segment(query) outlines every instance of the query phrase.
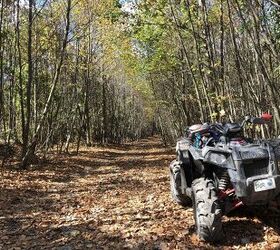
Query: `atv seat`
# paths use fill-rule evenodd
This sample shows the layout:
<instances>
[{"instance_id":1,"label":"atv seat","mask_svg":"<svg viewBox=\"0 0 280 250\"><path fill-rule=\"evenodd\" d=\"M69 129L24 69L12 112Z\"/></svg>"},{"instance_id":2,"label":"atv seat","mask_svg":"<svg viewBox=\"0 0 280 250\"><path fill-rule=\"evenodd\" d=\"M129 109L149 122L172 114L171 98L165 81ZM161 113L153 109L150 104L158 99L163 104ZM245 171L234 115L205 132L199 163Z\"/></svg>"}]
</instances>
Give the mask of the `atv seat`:
<instances>
[{"instance_id":1,"label":"atv seat","mask_svg":"<svg viewBox=\"0 0 280 250\"><path fill-rule=\"evenodd\" d=\"M209 124L205 123L203 124L199 124L191 125L193 126L189 127L189 130L191 133L192 134L198 133L203 134L208 132L210 127Z\"/></svg>"},{"instance_id":2,"label":"atv seat","mask_svg":"<svg viewBox=\"0 0 280 250\"><path fill-rule=\"evenodd\" d=\"M242 131L242 127L237 123L226 123L224 126L224 128L226 135L235 135L240 132Z\"/></svg>"}]
</instances>

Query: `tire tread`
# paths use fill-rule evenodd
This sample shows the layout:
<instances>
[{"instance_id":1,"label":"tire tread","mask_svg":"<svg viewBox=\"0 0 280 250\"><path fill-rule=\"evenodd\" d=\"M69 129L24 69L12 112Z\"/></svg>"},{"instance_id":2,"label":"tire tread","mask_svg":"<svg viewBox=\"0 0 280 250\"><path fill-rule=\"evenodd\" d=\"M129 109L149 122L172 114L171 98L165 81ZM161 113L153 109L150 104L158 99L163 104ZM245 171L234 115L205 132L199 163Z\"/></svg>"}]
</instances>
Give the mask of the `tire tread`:
<instances>
[{"instance_id":1,"label":"tire tread","mask_svg":"<svg viewBox=\"0 0 280 250\"><path fill-rule=\"evenodd\" d=\"M219 207L217 194L215 188L214 182L210 179L206 178L200 178L193 181L192 187L193 191L193 197L194 215L196 223L197 233L201 239L207 241L211 242L215 242L220 241L223 237L222 223L221 221L222 215L222 211Z\"/></svg>"}]
</instances>

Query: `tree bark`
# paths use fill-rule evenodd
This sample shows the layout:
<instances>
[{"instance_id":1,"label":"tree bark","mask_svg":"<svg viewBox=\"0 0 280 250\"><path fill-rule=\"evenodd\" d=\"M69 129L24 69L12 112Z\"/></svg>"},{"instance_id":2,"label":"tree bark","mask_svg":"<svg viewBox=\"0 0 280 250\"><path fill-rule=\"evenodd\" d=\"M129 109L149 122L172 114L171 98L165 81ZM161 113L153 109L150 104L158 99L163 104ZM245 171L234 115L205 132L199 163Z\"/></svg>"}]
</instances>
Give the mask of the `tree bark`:
<instances>
[{"instance_id":1,"label":"tree bark","mask_svg":"<svg viewBox=\"0 0 280 250\"><path fill-rule=\"evenodd\" d=\"M1 1L0 12L0 131L2 130L3 120L3 91L4 73L3 56L3 28L4 10L4 0Z\"/></svg>"},{"instance_id":2,"label":"tree bark","mask_svg":"<svg viewBox=\"0 0 280 250\"><path fill-rule=\"evenodd\" d=\"M28 79L26 87L26 120L25 127L23 135L23 141L22 156L26 155L27 148L29 144L30 122L31 112L31 91L33 79L33 71L32 50L32 44L33 40L32 36L33 22L33 0L29 0L28 19L28 70Z\"/></svg>"},{"instance_id":3,"label":"tree bark","mask_svg":"<svg viewBox=\"0 0 280 250\"><path fill-rule=\"evenodd\" d=\"M55 73L52 80L51 89L42 114L38 123L38 125L32 138L30 145L29 145L26 153L22 159L21 166L22 168L26 168L30 162L31 158L34 154L37 143L38 137L41 130L46 117L49 111L56 88L60 75L66 52L66 50L68 42L68 37L70 29L70 15L72 7L72 0L68 0L67 3L66 17L66 21L65 32L62 46L60 54L60 58L57 65Z\"/></svg>"}]
</instances>

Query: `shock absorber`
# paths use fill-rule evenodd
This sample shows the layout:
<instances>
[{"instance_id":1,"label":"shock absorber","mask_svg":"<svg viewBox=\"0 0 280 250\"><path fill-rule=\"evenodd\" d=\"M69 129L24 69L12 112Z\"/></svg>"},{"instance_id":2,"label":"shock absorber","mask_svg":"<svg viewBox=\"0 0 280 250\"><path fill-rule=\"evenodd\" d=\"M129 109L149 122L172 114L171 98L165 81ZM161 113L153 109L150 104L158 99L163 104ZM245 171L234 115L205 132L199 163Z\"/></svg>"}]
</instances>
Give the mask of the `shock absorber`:
<instances>
[{"instance_id":1,"label":"shock absorber","mask_svg":"<svg viewBox=\"0 0 280 250\"><path fill-rule=\"evenodd\" d=\"M230 178L227 171L223 171L221 175L220 174L218 189L219 187L220 192L219 193L219 198L220 200L224 200L228 201L224 203L224 209L226 215L229 211L230 211L235 209L243 205L242 201L240 200L236 197L234 188L229 188L230 184Z\"/></svg>"},{"instance_id":2,"label":"shock absorber","mask_svg":"<svg viewBox=\"0 0 280 250\"><path fill-rule=\"evenodd\" d=\"M219 179L219 190L225 191L228 186L230 182L230 178L227 172L228 171L224 171L221 175Z\"/></svg>"}]
</instances>

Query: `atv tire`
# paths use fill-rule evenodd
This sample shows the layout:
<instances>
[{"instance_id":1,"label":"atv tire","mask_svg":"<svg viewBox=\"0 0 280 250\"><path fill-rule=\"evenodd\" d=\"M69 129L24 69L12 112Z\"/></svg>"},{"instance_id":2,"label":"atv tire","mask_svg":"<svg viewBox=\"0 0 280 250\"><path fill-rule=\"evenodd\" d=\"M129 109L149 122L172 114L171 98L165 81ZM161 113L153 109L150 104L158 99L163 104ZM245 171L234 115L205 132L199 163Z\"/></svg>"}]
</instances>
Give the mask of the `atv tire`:
<instances>
[{"instance_id":1,"label":"atv tire","mask_svg":"<svg viewBox=\"0 0 280 250\"><path fill-rule=\"evenodd\" d=\"M191 188L189 188L186 190L186 194L183 194L181 188L181 176L178 169L173 170L175 169L170 168L170 179L171 195L173 200L178 204L184 207L191 206L192 202L191 195ZM175 163L175 161L174 160L171 164L171 165Z\"/></svg>"},{"instance_id":2,"label":"atv tire","mask_svg":"<svg viewBox=\"0 0 280 250\"><path fill-rule=\"evenodd\" d=\"M196 230L199 237L203 240L210 242L216 242L221 240L224 236L222 228L222 210L220 209L215 187L213 180L206 178L200 178L193 181L192 186L193 209L195 222L196 226Z\"/></svg>"}]
</instances>

